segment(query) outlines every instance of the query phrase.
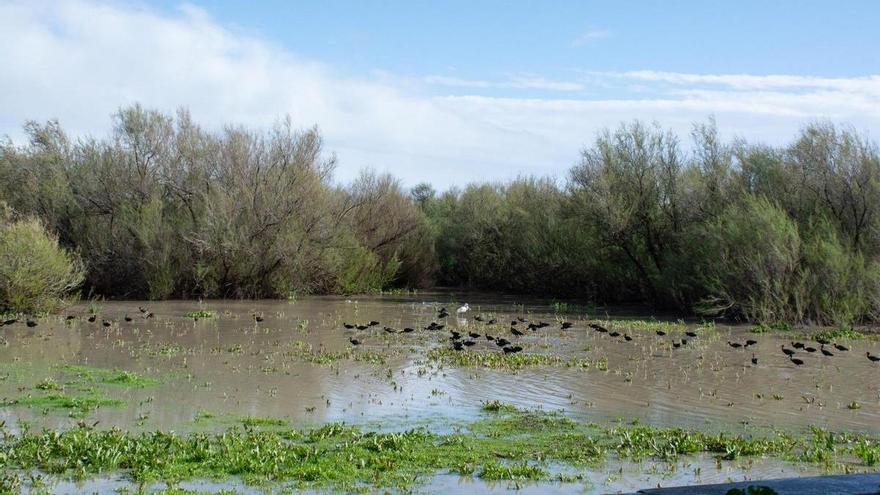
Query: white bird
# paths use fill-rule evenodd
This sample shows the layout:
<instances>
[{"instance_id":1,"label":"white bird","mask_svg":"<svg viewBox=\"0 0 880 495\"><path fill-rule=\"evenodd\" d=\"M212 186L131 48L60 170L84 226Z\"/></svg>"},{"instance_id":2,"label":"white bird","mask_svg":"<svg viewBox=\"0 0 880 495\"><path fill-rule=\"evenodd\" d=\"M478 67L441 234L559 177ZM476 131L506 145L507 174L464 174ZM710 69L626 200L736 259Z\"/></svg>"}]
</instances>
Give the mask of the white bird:
<instances>
[{"instance_id":1,"label":"white bird","mask_svg":"<svg viewBox=\"0 0 880 495\"><path fill-rule=\"evenodd\" d=\"M457 314L462 314L466 313L469 309L469 307L468 303L465 303L465 304L457 309Z\"/></svg>"}]
</instances>

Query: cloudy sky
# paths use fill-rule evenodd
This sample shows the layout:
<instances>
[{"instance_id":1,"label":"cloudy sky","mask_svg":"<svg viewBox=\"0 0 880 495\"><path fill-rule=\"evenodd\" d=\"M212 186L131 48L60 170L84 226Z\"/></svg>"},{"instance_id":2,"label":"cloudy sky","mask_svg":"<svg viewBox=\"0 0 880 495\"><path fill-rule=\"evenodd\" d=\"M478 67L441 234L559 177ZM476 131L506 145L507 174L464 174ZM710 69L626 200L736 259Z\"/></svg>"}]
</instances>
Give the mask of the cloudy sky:
<instances>
[{"instance_id":1,"label":"cloudy sky","mask_svg":"<svg viewBox=\"0 0 880 495\"><path fill-rule=\"evenodd\" d=\"M414 1L214 2L0 1L0 133L20 142L25 120L58 118L73 135L104 135L110 127L110 115L120 106L134 103L169 111L184 105L207 128L234 123L264 128L288 114L300 126L318 125L340 162L337 177L344 182L365 166L396 174L409 186L426 179L441 188L481 179L503 179L525 174L563 176L599 129L634 119L656 121L687 136L691 123L714 115L724 135L783 144L808 121L822 119L848 123L878 139L880 125L880 2L872 1L679 1L565 1L541 2L477 1Z\"/></svg>"}]
</instances>

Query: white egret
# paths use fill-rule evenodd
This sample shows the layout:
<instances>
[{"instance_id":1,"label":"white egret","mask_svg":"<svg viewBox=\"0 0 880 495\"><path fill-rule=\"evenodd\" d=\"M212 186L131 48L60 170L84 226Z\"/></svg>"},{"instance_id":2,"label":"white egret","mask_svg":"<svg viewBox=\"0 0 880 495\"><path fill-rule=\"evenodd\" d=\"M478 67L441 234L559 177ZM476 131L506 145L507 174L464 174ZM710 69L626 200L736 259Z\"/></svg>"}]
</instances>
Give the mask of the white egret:
<instances>
[{"instance_id":1,"label":"white egret","mask_svg":"<svg viewBox=\"0 0 880 495\"><path fill-rule=\"evenodd\" d=\"M469 309L469 307L468 303L466 303L460 307L456 310L457 312L457 314L462 314L466 313Z\"/></svg>"}]
</instances>

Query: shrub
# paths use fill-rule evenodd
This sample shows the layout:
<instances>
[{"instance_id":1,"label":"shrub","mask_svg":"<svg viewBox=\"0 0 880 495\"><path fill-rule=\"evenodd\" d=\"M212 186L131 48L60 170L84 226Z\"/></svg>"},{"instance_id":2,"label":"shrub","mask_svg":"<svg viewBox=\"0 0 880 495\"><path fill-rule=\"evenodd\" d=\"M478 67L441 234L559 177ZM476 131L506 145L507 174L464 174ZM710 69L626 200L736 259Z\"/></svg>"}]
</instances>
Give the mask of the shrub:
<instances>
[{"instance_id":1,"label":"shrub","mask_svg":"<svg viewBox=\"0 0 880 495\"><path fill-rule=\"evenodd\" d=\"M33 313L53 311L64 305L65 299L83 280L83 267L77 256L60 247L56 236L46 231L41 222L33 218L13 220L10 214L4 212L0 222L0 308L6 311Z\"/></svg>"}]
</instances>

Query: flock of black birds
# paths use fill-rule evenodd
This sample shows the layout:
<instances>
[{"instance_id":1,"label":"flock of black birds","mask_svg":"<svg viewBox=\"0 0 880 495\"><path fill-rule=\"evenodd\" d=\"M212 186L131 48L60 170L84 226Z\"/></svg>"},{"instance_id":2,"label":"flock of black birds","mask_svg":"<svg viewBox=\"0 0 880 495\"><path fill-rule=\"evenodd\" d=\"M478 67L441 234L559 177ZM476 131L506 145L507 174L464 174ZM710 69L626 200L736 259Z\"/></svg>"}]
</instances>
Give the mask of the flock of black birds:
<instances>
[{"instance_id":1,"label":"flock of black birds","mask_svg":"<svg viewBox=\"0 0 880 495\"><path fill-rule=\"evenodd\" d=\"M523 351L523 347L503 337L494 336L488 333L469 332L465 335L461 331L450 330L451 349L461 351L474 346L483 338L499 347L504 354L515 354ZM523 327L533 332L552 325L543 321L534 323L520 316L510 322L509 332L515 337L520 337L526 334L519 325L528 324ZM818 348L799 342L791 342L791 347L810 353L820 352L824 356L833 358L834 354L823 342ZM614 338L621 337L624 342L629 342L635 339L628 334L608 329L597 323L588 323L589 327L598 333L607 335ZM685 337L671 340L672 349L678 349L687 346L694 339L698 338L699 334L690 330L683 333ZM344 328L351 330L365 330L382 325L379 321L371 321L366 324L343 323ZM783 343L782 351L795 366L802 366L805 361L795 356L795 350L786 348ZM757 340L747 339L744 343L728 341L727 344L734 349L747 349L758 344ZM386 333L395 334L412 333L416 329L409 327L398 330L384 325L383 329ZM423 328L428 331L439 331L445 328L446 324L433 321ZM491 325L498 323L496 318L486 320L480 314L472 319ZM446 308L440 308L436 319L443 320L451 316ZM839 352L849 351L849 347L833 342L832 346ZM867 357L872 363L880 362L880 357L866 352ZM560 330L567 330L575 325L571 322L561 322ZM349 341L353 346L362 345L362 341L354 337L349 337ZM656 336L663 337L668 334L663 330L655 330ZM758 359L753 352L751 359L752 365L758 365Z\"/></svg>"}]
</instances>

